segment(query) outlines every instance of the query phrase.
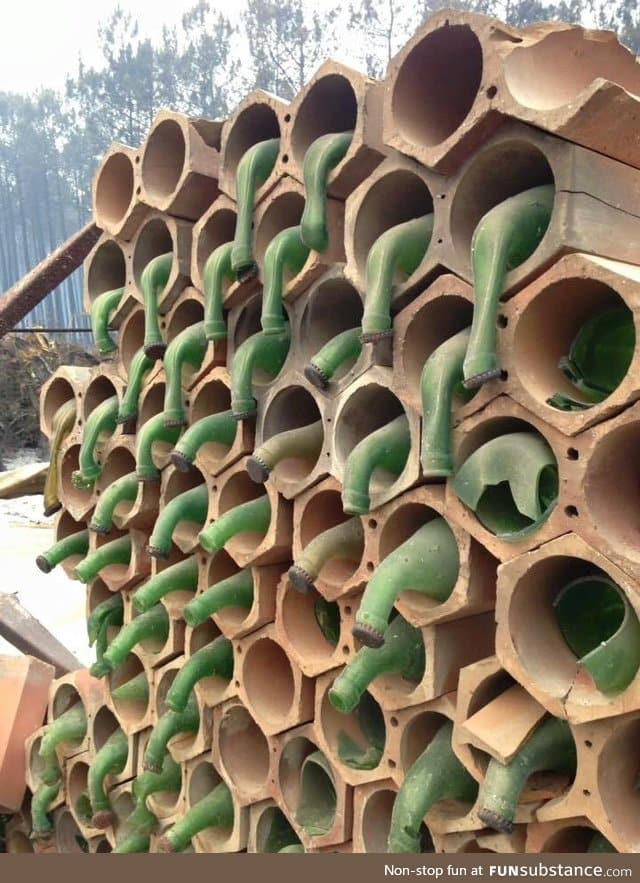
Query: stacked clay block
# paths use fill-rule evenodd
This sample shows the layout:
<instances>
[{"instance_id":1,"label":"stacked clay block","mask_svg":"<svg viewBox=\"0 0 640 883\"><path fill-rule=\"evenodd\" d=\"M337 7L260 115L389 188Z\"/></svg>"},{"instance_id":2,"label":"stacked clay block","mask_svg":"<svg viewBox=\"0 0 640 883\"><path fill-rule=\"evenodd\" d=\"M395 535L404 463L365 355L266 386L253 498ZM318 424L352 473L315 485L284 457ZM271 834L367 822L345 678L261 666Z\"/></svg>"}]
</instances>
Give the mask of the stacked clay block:
<instances>
[{"instance_id":1,"label":"stacked clay block","mask_svg":"<svg viewBox=\"0 0 640 883\"><path fill-rule=\"evenodd\" d=\"M290 104L256 90L222 123L162 111L139 149L116 144L107 152L94 181L94 219L104 232L85 264L85 301L102 361L97 369L60 368L42 390L41 427L51 442L56 546L38 562L86 582L89 636L98 653L93 669L53 682L47 723L27 743L28 800L7 829L9 850L117 852L444 852L639 851L640 677L640 495L637 358L640 157L630 122L638 112L640 77L634 57L610 35L558 23L515 29L475 13L436 13L391 61L385 81L375 81L334 62L325 62Z\"/></svg>"}]
</instances>

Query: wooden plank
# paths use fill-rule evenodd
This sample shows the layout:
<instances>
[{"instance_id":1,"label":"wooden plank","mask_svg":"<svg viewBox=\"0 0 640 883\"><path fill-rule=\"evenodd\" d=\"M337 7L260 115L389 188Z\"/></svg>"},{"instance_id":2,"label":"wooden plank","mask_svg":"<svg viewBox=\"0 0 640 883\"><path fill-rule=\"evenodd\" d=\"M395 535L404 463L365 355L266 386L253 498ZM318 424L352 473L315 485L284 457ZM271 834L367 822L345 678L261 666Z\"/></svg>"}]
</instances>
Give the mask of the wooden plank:
<instances>
[{"instance_id":1,"label":"wooden plank","mask_svg":"<svg viewBox=\"0 0 640 883\"><path fill-rule=\"evenodd\" d=\"M0 593L0 635L19 650L54 666L58 677L83 667L73 654L33 616L23 607L14 595Z\"/></svg>"}]
</instances>

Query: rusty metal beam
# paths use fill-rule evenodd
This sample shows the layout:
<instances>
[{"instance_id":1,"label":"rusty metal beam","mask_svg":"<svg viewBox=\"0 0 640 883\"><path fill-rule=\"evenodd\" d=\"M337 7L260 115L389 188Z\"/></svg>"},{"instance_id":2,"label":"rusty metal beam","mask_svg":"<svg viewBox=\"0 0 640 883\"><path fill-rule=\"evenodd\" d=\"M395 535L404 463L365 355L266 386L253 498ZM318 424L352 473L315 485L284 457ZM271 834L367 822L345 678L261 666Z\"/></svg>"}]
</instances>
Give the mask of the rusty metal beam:
<instances>
[{"instance_id":1,"label":"rusty metal beam","mask_svg":"<svg viewBox=\"0 0 640 883\"><path fill-rule=\"evenodd\" d=\"M42 261L0 298L0 338L27 315L31 310L80 266L101 235L101 230L92 222L71 237L61 246Z\"/></svg>"},{"instance_id":2,"label":"rusty metal beam","mask_svg":"<svg viewBox=\"0 0 640 883\"><path fill-rule=\"evenodd\" d=\"M0 593L0 635L16 648L26 654L31 655L54 666L58 677L83 667L73 654L33 616L23 607L14 595Z\"/></svg>"}]
</instances>

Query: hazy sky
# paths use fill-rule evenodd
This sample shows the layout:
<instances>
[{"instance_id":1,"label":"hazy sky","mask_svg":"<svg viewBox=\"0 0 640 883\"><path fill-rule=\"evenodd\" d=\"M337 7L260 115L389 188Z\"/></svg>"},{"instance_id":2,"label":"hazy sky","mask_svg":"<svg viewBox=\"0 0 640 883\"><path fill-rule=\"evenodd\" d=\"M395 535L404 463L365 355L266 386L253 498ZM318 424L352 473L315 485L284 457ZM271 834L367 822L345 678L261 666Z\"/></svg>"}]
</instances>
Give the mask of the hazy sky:
<instances>
[{"instance_id":1,"label":"hazy sky","mask_svg":"<svg viewBox=\"0 0 640 883\"><path fill-rule=\"evenodd\" d=\"M119 5L139 20L141 35L148 35L153 39L159 37L163 24L172 25L178 23L183 13L194 5L194 0L127 0L64 0L6 0L2 4L3 16L0 31L0 91L29 91L40 86L63 87L65 76L75 72L80 52L87 65L100 62L100 54L95 47L98 23L108 18L111 11ZM229 6L228 0L211 0L211 6L224 8Z\"/></svg>"}]
</instances>

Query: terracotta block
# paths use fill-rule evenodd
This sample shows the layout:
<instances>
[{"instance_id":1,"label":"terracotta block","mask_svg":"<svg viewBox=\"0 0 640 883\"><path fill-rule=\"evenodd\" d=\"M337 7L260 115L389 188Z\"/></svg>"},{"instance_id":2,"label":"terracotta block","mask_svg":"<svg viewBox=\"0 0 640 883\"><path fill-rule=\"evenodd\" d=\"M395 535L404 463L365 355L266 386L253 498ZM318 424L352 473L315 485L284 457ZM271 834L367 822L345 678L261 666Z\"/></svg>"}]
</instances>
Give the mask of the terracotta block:
<instances>
[{"instance_id":1,"label":"terracotta block","mask_svg":"<svg viewBox=\"0 0 640 883\"><path fill-rule=\"evenodd\" d=\"M140 228L133 243L132 271L136 296L142 302L141 280L142 272L150 261L156 257L169 252L173 252L173 262L167 283L163 290L159 300L159 312L163 314L167 313L185 287L189 284L192 224L156 211L149 214Z\"/></svg>"},{"instance_id":2,"label":"terracotta block","mask_svg":"<svg viewBox=\"0 0 640 883\"><path fill-rule=\"evenodd\" d=\"M249 828L247 846L247 853L266 853L265 847L272 825L279 820L287 818L276 802L271 798L249 805Z\"/></svg>"},{"instance_id":3,"label":"terracotta block","mask_svg":"<svg viewBox=\"0 0 640 883\"><path fill-rule=\"evenodd\" d=\"M465 831L445 834L431 833L436 853L523 853L528 826L523 824L514 826L513 834L504 834L491 831L487 834L481 830L477 831Z\"/></svg>"},{"instance_id":4,"label":"terracotta block","mask_svg":"<svg viewBox=\"0 0 640 883\"><path fill-rule=\"evenodd\" d=\"M240 698L266 735L274 735L313 718L314 682L303 674L279 644L273 625L268 625L233 643L236 659L235 684Z\"/></svg>"},{"instance_id":5,"label":"terracotta block","mask_svg":"<svg viewBox=\"0 0 640 883\"><path fill-rule=\"evenodd\" d=\"M205 292L204 277L204 270L208 259L214 250L225 243L232 242L234 238L237 215L236 202L224 195L219 195L206 211L201 216L194 225L192 235L191 278L194 286L202 292Z\"/></svg>"},{"instance_id":6,"label":"terracotta block","mask_svg":"<svg viewBox=\"0 0 640 883\"><path fill-rule=\"evenodd\" d=\"M169 628L166 640L156 637L143 640L136 645L135 652L149 668L157 669L184 653L185 631L186 625L181 615L184 604L192 596L188 593L176 592L179 597L161 601L169 616ZM151 576L187 557L174 548L169 559L154 559L152 565ZM125 600L125 625L141 614L135 607L131 599L135 592L131 592L129 598ZM135 589L143 588L140 584Z\"/></svg>"},{"instance_id":7,"label":"terracotta block","mask_svg":"<svg viewBox=\"0 0 640 883\"><path fill-rule=\"evenodd\" d=\"M132 791L133 782L129 782L116 786L110 793L110 797L114 818L112 825L105 830L104 834L110 845L112 850L115 850L119 843L123 841L127 836L127 821L135 806L135 802Z\"/></svg>"},{"instance_id":8,"label":"terracotta block","mask_svg":"<svg viewBox=\"0 0 640 883\"><path fill-rule=\"evenodd\" d=\"M636 579L640 573L640 552L637 539L638 516L636 511L634 490L639 473L634 453L640 428L640 404L635 404L619 415L582 433L571 440L571 450L567 450L567 457L572 458L573 469L568 484L567 500L572 515L571 528L592 546L597 549L624 571ZM615 494L611 490L611 481L615 481Z\"/></svg>"},{"instance_id":9,"label":"terracotta block","mask_svg":"<svg viewBox=\"0 0 640 883\"><path fill-rule=\"evenodd\" d=\"M16 813L10 818L5 827L5 849L8 854L29 853L35 853L34 845L30 839L31 828L30 815L27 813Z\"/></svg>"},{"instance_id":10,"label":"terracotta block","mask_svg":"<svg viewBox=\"0 0 640 883\"><path fill-rule=\"evenodd\" d=\"M640 714L632 713L572 726L577 752L577 772L569 790L558 799L547 803L537 811L537 821L547 822L584 815L612 844L619 852L637 852L640 848L640 818L636 810L640 803L640 792L636 789L637 769L633 748L640 733Z\"/></svg>"},{"instance_id":11,"label":"terracotta block","mask_svg":"<svg viewBox=\"0 0 640 883\"><path fill-rule=\"evenodd\" d=\"M85 851L86 838L82 829L78 824L74 816L69 807L65 806L57 809L53 812L54 836L54 840L57 853L64 854L83 854Z\"/></svg>"},{"instance_id":12,"label":"terracotta block","mask_svg":"<svg viewBox=\"0 0 640 883\"><path fill-rule=\"evenodd\" d=\"M408 622L416 628L458 619L492 610L495 604L497 561L478 541L449 518L446 510L444 488L422 486L408 491L376 510L368 522L366 557L369 571L373 574L379 564L400 545L408 539L421 527L435 517L445 517L457 543L460 563L458 578L448 599L439 603L421 593L412 591L401 591L395 606ZM484 621L476 618L477 624Z\"/></svg>"},{"instance_id":13,"label":"terracotta block","mask_svg":"<svg viewBox=\"0 0 640 883\"><path fill-rule=\"evenodd\" d=\"M24 799L25 804L29 806L33 795L41 783L44 764L44 759L40 756L39 752L46 725L32 732L25 740L23 744L25 763L20 764L19 769L28 790ZM63 760L61 766L62 777L59 791L51 805L54 808L65 803L66 796L65 767L67 762ZM29 812L29 831L31 834L31 817Z\"/></svg>"},{"instance_id":14,"label":"terracotta block","mask_svg":"<svg viewBox=\"0 0 640 883\"><path fill-rule=\"evenodd\" d=\"M370 175L383 158L386 150L382 144L382 109L383 85L344 65L328 60L322 64L289 106L290 121L285 124L282 152L279 160L282 171L303 183L303 165L307 150L317 138L334 132L353 131L351 144L345 156L329 175L328 194L343 200L366 178Z\"/></svg>"},{"instance_id":15,"label":"terracotta block","mask_svg":"<svg viewBox=\"0 0 640 883\"><path fill-rule=\"evenodd\" d=\"M213 722L212 759L240 806L250 805L269 797L273 792L276 767L277 738L266 736L239 699L231 699L215 708Z\"/></svg>"},{"instance_id":16,"label":"terracotta block","mask_svg":"<svg viewBox=\"0 0 640 883\"><path fill-rule=\"evenodd\" d=\"M346 202L345 227L346 275L358 289L366 293L366 265L371 248L383 233L400 224L428 214L434 213L434 226L430 244L418 268L409 276L398 270L392 296L392 308L394 312L403 307L443 270L437 248L445 234L442 222L448 186L445 179L410 159L396 155L384 160L352 194Z\"/></svg>"},{"instance_id":17,"label":"terracotta block","mask_svg":"<svg viewBox=\"0 0 640 883\"><path fill-rule=\"evenodd\" d=\"M113 851L106 836L102 832L100 835L90 839L87 841L89 853L93 854L100 853L109 853Z\"/></svg>"},{"instance_id":18,"label":"terracotta block","mask_svg":"<svg viewBox=\"0 0 640 883\"><path fill-rule=\"evenodd\" d=\"M306 849L315 849L343 843L350 838L353 818L353 788L343 781L338 770L327 755L328 767L314 766L313 793L314 806L327 815L327 824L332 802L334 810L331 826L325 833L313 835L300 823L298 815L303 799L302 789L305 760L320 748L313 725L308 724L287 732L277 739L276 762L276 783L274 796Z\"/></svg>"},{"instance_id":19,"label":"terracotta block","mask_svg":"<svg viewBox=\"0 0 640 883\"><path fill-rule=\"evenodd\" d=\"M0 692L2 699L0 707L0 805L4 812L16 812L21 806L25 793L25 741L41 725L46 713L49 689L55 673L53 667L30 656L0 656Z\"/></svg>"},{"instance_id":20,"label":"terracotta block","mask_svg":"<svg viewBox=\"0 0 640 883\"><path fill-rule=\"evenodd\" d=\"M398 787L390 778L357 786L354 790L353 849L354 853L371 853L378 854L387 852L387 844L392 814Z\"/></svg>"},{"instance_id":21,"label":"terracotta block","mask_svg":"<svg viewBox=\"0 0 640 883\"><path fill-rule=\"evenodd\" d=\"M275 96L258 89L250 93L237 107L235 111L224 123L222 131L220 153L219 186L221 191L234 201L236 197L236 171L241 158L249 148L263 141L280 137L289 112L289 105ZM273 189L281 175L277 163L273 173L256 193L255 206Z\"/></svg>"},{"instance_id":22,"label":"terracotta block","mask_svg":"<svg viewBox=\"0 0 640 883\"><path fill-rule=\"evenodd\" d=\"M70 813L82 837L88 840L94 837L100 837L104 833L99 829L94 827L88 818L79 811L81 807L77 804L87 789L89 768L94 756L92 752L83 752L67 762L65 771L66 781L65 791L66 795L66 807ZM108 776L105 783L107 788L114 783Z\"/></svg>"},{"instance_id":23,"label":"terracotta block","mask_svg":"<svg viewBox=\"0 0 640 883\"><path fill-rule=\"evenodd\" d=\"M640 708L640 676L636 675L628 687L615 695L604 695L596 686L588 671L579 665L578 660L563 638L552 603L564 586L574 579L593 573L603 573L618 585L637 615L640 611L636 582L577 535L570 534L553 541L499 568L498 581L496 652L503 666L552 714L576 723L612 716Z\"/></svg>"},{"instance_id":24,"label":"terracotta block","mask_svg":"<svg viewBox=\"0 0 640 883\"><path fill-rule=\"evenodd\" d=\"M329 700L328 693L340 671L334 670L321 675L316 679L314 725L318 745L339 775L347 784L355 786L385 779L390 775L395 763L389 752L390 731L386 726L385 742L378 764L370 769L360 769L343 758L345 753L340 751L344 733L364 754L372 751L372 744L360 721L358 709L349 714L342 714L333 707ZM383 712L371 693L366 693L367 713L373 723L383 727Z\"/></svg>"},{"instance_id":25,"label":"terracotta block","mask_svg":"<svg viewBox=\"0 0 640 883\"><path fill-rule=\"evenodd\" d=\"M227 368L231 371L234 356L239 347L250 337L261 331L262 288L258 281L255 285L251 283L243 285L247 290L243 296L236 305L230 306L228 314L227 363ZM252 380L253 396L259 402L275 379L260 371L254 371ZM284 303L284 309L291 321L292 312L296 308ZM225 301L225 309L229 305Z\"/></svg>"},{"instance_id":26,"label":"terracotta block","mask_svg":"<svg viewBox=\"0 0 640 883\"><path fill-rule=\"evenodd\" d=\"M143 658L143 654L133 650L123 664L111 672L106 679L106 703L114 714L124 732L128 735L141 732L152 725L152 715L153 701L156 679L156 674L147 660ZM143 673L148 684L149 697L147 701L130 699L115 699L112 694L114 690Z\"/></svg>"},{"instance_id":27,"label":"terracotta block","mask_svg":"<svg viewBox=\"0 0 640 883\"><path fill-rule=\"evenodd\" d=\"M443 201L443 240L438 258L442 264L465 279L471 281L471 242L477 224L488 211L507 198L535 186L553 183L555 190L554 205L549 224L538 247L531 256L506 275L502 297L505 301L564 254L577 251L633 263L637 256L633 245L640 233L640 220L633 213L640 187L638 171L606 157L517 122L504 123L463 165L449 183L451 198ZM508 165L510 172L506 177L501 171Z\"/></svg>"},{"instance_id":28,"label":"terracotta block","mask_svg":"<svg viewBox=\"0 0 640 883\"><path fill-rule=\"evenodd\" d=\"M104 232L83 263L83 304L86 313L90 314L92 305L96 298L102 293L125 287L131 271L131 249L130 244Z\"/></svg>"},{"instance_id":29,"label":"terracotta block","mask_svg":"<svg viewBox=\"0 0 640 883\"><path fill-rule=\"evenodd\" d=\"M456 495L450 483L446 486L445 513L447 519L465 529L501 562L510 560L572 530L576 521L572 500L569 490L577 464L567 454L571 441L506 396L500 396L491 402L482 411L467 418L453 430L453 453L456 472L473 452L490 440L504 434L523 431L536 432L542 436L553 451L558 468L559 493L557 502L547 519L536 531L514 542L510 542L498 537L483 526L472 511L465 506Z\"/></svg>"},{"instance_id":30,"label":"terracotta block","mask_svg":"<svg viewBox=\"0 0 640 883\"><path fill-rule=\"evenodd\" d=\"M264 283L264 260L266 251L276 235L287 228L299 226L305 205L305 191L303 185L285 176L276 186L255 212L254 257L260 269L260 281ZM283 296L288 303L292 303L312 284L336 263L344 262L345 223L344 204L340 201L333 199L327 199L327 222L329 234L329 245L326 251L320 253L312 250L300 272L294 275L289 269L285 270ZM240 285L237 290L239 294L244 286ZM234 297L230 297L229 303L233 304Z\"/></svg>"},{"instance_id":31,"label":"terracotta block","mask_svg":"<svg viewBox=\"0 0 640 883\"><path fill-rule=\"evenodd\" d=\"M352 634L357 604L353 598L341 599L334 603L340 621L338 638L335 645L326 638L318 624L315 610L316 602L322 598L317 592L302 593L295 589L285 573L282 578L278 587L275 621L275 630L278 641L285 651L308 677L314 677L348 662L358 649Z\"/></svg>"},{"instance_id":32,"label":"terracotta block","mask_svg":"<svg viewBox=\"0 0 640 883\"><path fill-rule=\"evenodd\" d=\"M341 485L334 477L329 477L300 495L294 500L293 521L293 537L292 556L294 561L298 560L309 543L318 535L350 519L343 511L341 497ZM350 596L362 591L368 579L372 569L364 550L370 542L367 538L371 519L362 517L364 540L362 546L362 555L358 562L345 559L333 559L324 566L315 582L318 592L330 602L338 598Z\"/></svg>"},{"instance_id":33,"label":"terracotta block","mask_svg":"<svg viewBox=\"0 0 640 883\"><path fill-rule=\"evenodd\" d=\"M92 182L93 213L97 226L106 232L127 242L133 238L150 210L139 198L139 189L141 185L140 170L140 151L115 141L106 152Z\"/></svg>"},{"instance_id":34,"label":"terracotta block","mask_svg":"<svg viewBox=\"0 0 640 883\"><path fill-rule=\"evenodd\" d=\"M115 367L115 365L100 365L90 369L89 380L82 396L83 401L80 408L79 415L83 420L77 424L78 428L84 425L92 413L98 406L111 397L117 396L120 401L127 386ZM106 440L100 439L98 451L103 447ZM82 428L80 436L85 432Z\"/></svg>"},{"instance_id":35,"label":"terracotta block","mask_svg":"<svg viewBox=\"0 0 640 883\"><path fill-rule=\"evenodd\" d=\"M237 564L242 567L267 564L283 563L290 561L292 534L292 504L281 496L272 484L260 485L253 482L246 471L247 458L242 458L214 479L215 484L211 485L212 493L209 522L217 520L227 511L239 505L261 497L266 494L269 498L271 507L271 522L265 535L259 535L247 533L237 535L226 543L225 549Z\"/></svg>"},{"instance_id":36,"label":"terracotta block","mask_svg":"<svg viewBox=\"0 0 640 883\"><path fill-rule=\"evenodd\" d=\"M87 367L61 366L51 376L42 387L40 398L40 430L50 441L53 434L53 420L60 407L73 398L76 403L76 420L81 417L82 398L91 377L91 369Z\"/></svg>"},{"instance_id":37,"label":"terracotta block","mask_svg":"<svg viewBox=\"0 0 640 883\"><path fill-rule=\"evenodd\" d=\"M289 501L327 476L330 470L332 425L334 414L333 402L318 396L314 387L299 372L283 371L271 386L259 403L257 417L254 450L256 451L267 441L280 433L304 427L321 420L323 427L323 441L316 459L290 458L281 461L269 474L269 482Z\"/></svg>"},{"instance_id":38,"label":"terracotta block","mask_svg":"<svg viewBox=\"0 0 640 883\"><path fill-rule=\"evenodd\" d=\"M569 853L567 852L578 853L586 852L589 844L597 832L592 823L585 817L576 817L561 819L550 822L533 822L528 825L524 852L531 853Z\"/></svg>"},{"instance_id":39,"label":"terracotta block","mask_svg":"<svg viewBox=\"0 0 640 883\"><path fill-rule=\"evenodd\" d=\"M418 414L406 408L392 390L392 372L390 368L374 366L351 383L336 402L331 445L331 474L343 483L347 458L356 445L368 435L403 414L407 417L411 442L410 450L404 469L397 478L383 470L376 470L370 484L371 512L397 496L417 483L421 476L420 461L421 423Z\"/></svg>"},{"instance_id":40,"label":"terracotta block","mask_svg":"<svg viewBox=\"0 0 640 883\"><path fill-rule=\"evenodd\" d=\"M180 818L186 812L186 768L189 761L185 761L180 764L181 770L181 787L179 792L169 791L153 792L147 799L147 806L158 820L152 833L152 846L154 841ZM142 759L143 753L141 749L140 754L140 769L142 766ZM147 739L150 732L144 735Z\"/></svg>"},{"instance_id":41,"label":"terracotta block","mask_svg":"<svg viewBox=\"0 0 640 883\"><path fill-rule=\"evenodd\" d=\"M142 199L152 207L168 214L196 221L216 198L219 192L217 183L221 132L223 123L219 121L187 117L183 114L163 110L156 115L142 150L140 175L142 184Z\"/></svg>"},{"instance_id":42,"label":"terracotta block","mask_svg":"<svg viewBox=\"0 0 640 883\"><path fill-rule=\"evenodd\" d=\"M180 293L172 306L160 322L168 343L175 339L181 331L204 320L204 295L200 290L188 284ZM182 375L182 385L184 389L190 389L195 378L199 376L201 369L194 369L190 364L184 364Z\"/></svg>"},{"instance_id":43,"label":"terracotta block","mask_svg":"<svg viewBox=\"0 0 640 883\"><path fill-rule=\"evenodd\" d=\"M274 620L276 608L276 596L278 585L283 575L284 565L267 565L252 568L254 591L253 603L250 609L235 607L224 608L213 616L213 620L221 632L228 638L241 638L268 623ZM213 556L200 554L198 596L216 583L239 572L240 568L224 550Z\"/></svg>"},{"instance_id":44,"label":"terracotta block","mask_svg":"<svg viewBox=\"0 0 640 883\"><path fill-rule=\"evenodd\" d=\"M394 321L393 352L393 389L404 404L417 413L422 414L421 378L425 364L434 351L448 339L471 325L473 314L473 287L455 275L447 273L437 277L420 295L397 314ZM504 390L504 382L499 379L484 384L467 403L457 396L453 400L451 424L455 425L471 414L481 409Z\"/></svg>"},{"instance_id":45,"label":"terracotta block","mask_svg":"<svg viewBox=\"0 0 640 883\"><path fill-rule=\"evenodd\" d=\"M499 358L508 374L506 389L512 398L568 436L576 436L584 430L615 415L640 397L639 354L634 353L628 372L616 390L602 402L584 410L569 412L560 410L548 404L548 399L558 392L580 400L580 394L559 368L560 359L569 355L572 342L582 326L600 312L613 308L627 308L635 317L640 310L640 270L632 265L578 253L561 258L503 306L499 329ZM545 342L544 348L539 345L542 338Z\"/></svg>"},{"instance_id":46,"label":"terracotta block","mask_svg":"<svg viewBox=\"0 0 640 883\"><path fill-rule=\"evenodd\" d=\"M509 763L526 740L546 715L546 711L520 684L514 684L492 701L485 705L481 709L459 724L460 738L464 738L473 745L504 764Z\"/></svg>"},{"instance_id":47,"label":"terracotta block","mask_svg":"<svg viewBox=\"0 0 640 883\"><path fill-rule=\"evenodd\" d=\"M112 327L117 328L119 353L117 363L118 372L123 379L128 381L129 373L132 361L137 352L143 347L145 330L145 319L143 306L136 295L131 282L128 286L111 323ZM149 382L151 378L156 372L159 363L156 363L146 375L145 382Z\"/></svg>"}]
</instances>

